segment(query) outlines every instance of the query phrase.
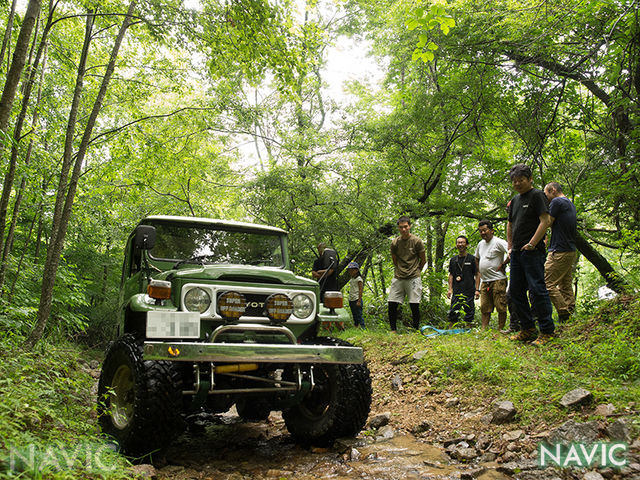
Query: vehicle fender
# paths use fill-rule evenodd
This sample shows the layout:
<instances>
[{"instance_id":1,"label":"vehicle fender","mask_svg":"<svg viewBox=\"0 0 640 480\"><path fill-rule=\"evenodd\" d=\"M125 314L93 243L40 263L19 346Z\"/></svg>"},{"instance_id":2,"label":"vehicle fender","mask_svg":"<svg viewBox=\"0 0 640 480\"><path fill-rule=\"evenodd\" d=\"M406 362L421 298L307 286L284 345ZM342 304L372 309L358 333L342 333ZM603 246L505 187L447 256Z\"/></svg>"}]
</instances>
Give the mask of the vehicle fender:
<instances>
[{"instance_id":1,"label":"vehicle fender","mask_svg":"<svg viewBox=\"0 0 640 480\"><path fill-rule=\"evenodd\" d=\"M172 303L170 299L161 301L163 303L153 303L153 299L151 299L145 294L136 294L130 297L129 302L124 306L133 312L163 311L178 311L177 307Z\"/></svg>"}]
</instances>

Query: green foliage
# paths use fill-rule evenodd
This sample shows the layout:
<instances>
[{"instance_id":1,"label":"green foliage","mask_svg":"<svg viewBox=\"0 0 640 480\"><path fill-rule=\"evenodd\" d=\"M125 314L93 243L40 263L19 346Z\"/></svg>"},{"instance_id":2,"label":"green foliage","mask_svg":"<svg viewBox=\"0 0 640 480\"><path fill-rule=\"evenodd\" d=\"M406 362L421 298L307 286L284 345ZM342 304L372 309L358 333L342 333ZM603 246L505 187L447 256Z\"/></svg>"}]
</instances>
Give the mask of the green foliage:
<instances>
[{"instance_id":1,"label":"green foliage","mask_svg":"<svg viewBox=\"0 0 640 480\"><path fill-rule=\"evenodd\" d=\"M83 308L88 305L85 294L88 287L88 281L81 279L76 272L78 267L65 263L64 258L58 271L52 307L52 321L48 324L47 334L57 338L68 336L84 331L87 325L87 317L81 313ZM15 334L26 334L31 329L36 317L39 301L39 293L42 276L42 265L38 264L28 263L22 267L20 278L10 278L13 292L11 303L0 298L0 325Z\"/></svg>"},{"instance_id":2,"label":"green foliage","mask_svg":"<svg viewBox=\"0 0 640 480\"><path fill-rule=\"evenodd\" d=\"M0 478L15 478L14 474L21 473L22 478L46 478L55 479L78 478L103 478L108 479L127 478L126 468L128 464L125 460L112 452L99 435L95 420L95 399L92 393L95 380L91 377L89 364L80 357L87 355L76 347L63 341L51 342L42 340L33 351L24 351L21 346L25 338L4 332L0 336L0 387L3 393L0 399ZM100 455L99 461L86 464L88 452L93 461L98 451ZM13 465L17 471L12 473L5 470ZM34 461L29 460L30 453ZM21 458L28 459L20 463Z\"/></svg>"},{"instance_id":3,"label":"green foliage","mask_svg":"<svg viewBox=\"0 0 640 480\"><path fill-rule=\"evenodd\" d=\"M454 393L472 389L488 396L487 403L497 396L514 402L522 424L530 424L542 421L557 421L566 414L558 400L570 390L581 386L594 392L595 403L612 403L621 411L640 396L640 301L636 297L599 303L595 311L574 316L552 343L540 348L514 342L494 331L473 331L468 334L441 336L428 339L414 333L398 337L382 333L355 333L351 330L343 335L352 339L357 334L356 343L364 347L366 352L381 361L390 361L424 350L424 356L417 363L420 369L418 373L428 371L431 382Z\"/></svg>"},{"instance_id":4,"label":"green foliage","mask_svg":"<svg viewBox=\"0 0 640 480\"><path fill-rule=\"evenodd\" d=\"M412 16L406 22L407 28L410 30L420 29L422 31L428 31L438 27L444 35L448 35L451 29L456 23L453 17L447 14L445 6L441 4L433 4L426 10L423 8L417 8L412 11ZM415 49L412 54L412 60L415 61L419 59L425 62L433 62L435 58L434 52L440 47L430 39L428 35L424 33L420 33Z\"/></svg>"}]
</instances>

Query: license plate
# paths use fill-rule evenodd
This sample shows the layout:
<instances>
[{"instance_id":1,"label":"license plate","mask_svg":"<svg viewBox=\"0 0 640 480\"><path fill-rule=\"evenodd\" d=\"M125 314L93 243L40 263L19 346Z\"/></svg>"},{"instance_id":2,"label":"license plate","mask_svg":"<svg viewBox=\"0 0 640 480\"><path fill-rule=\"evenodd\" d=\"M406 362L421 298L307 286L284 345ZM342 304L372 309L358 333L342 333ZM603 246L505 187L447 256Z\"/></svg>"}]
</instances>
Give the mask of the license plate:
<instances>
[{"instance_id":1,"label":"license plate","mask_svg":"<svg viewBox=\"0 0 640 480\"><path fill-rule=\"evenodd\" d=\"M147 338L200 338L200 315L196 312L165 312L153 311L147 313L147 321L146 334Z\"/></svg>"}]
</instances>

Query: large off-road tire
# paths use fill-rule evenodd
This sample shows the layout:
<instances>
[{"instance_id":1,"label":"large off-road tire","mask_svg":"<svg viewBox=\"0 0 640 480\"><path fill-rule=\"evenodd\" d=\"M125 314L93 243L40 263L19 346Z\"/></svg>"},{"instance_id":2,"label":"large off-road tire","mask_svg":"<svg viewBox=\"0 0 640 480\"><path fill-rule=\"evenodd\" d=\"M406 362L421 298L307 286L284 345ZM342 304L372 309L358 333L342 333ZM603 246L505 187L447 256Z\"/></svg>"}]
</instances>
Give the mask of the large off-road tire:
<instances>
[{"instance_id":1,"label":"large off-road tire","mask_svg":"<svg viewBox=\"0 0 640 480\"><path fill-rule=\"evenodd\" d=\"M108 350L103 364L98 386L98 419L102 432L116 439L125 454L133 456L145 456L168 445L184 428L184 422L181 415L182 407L182 383L175 365L170 362L154 361L143 361L142 342L138 341L131 335L127 334L114 341Z\"/></svg>"},{"instance_id":2,"label":"large off-road tire","mask_svg":"<svg viewBox=\"0 0 640 480\"><path fill-rule=\"evenodd\" d=\"M356 435L364 426L369 415L372 391L370 373L366 364L330 365L314 365L315 388L305 396L300 404L282 412L288 430L297 442L319 446L329 446L338 438ZM320 345L353 346L348 342L329 337L319 337L307 343Z\"/></svg>"}]
</instances>

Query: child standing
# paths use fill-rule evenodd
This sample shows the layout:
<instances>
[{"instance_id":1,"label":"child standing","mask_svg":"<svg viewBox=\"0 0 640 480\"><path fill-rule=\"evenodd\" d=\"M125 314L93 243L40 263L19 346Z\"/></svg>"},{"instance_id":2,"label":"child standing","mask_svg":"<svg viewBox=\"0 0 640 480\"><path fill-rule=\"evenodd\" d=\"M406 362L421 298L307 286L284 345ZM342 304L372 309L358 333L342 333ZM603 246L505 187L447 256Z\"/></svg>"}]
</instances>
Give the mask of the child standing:
<instances>
[{"instance_id":1,"label":"child standing","mask_svg":"<svg viewBox=\"0 0 640 480\"><path fill-rule=\"evenodd\" d=\"M349 285L349 294L348 299L350 308L352 313L355 326L364 328L365 324L363 318L363 304L362 300L363 288L363 281L359 271L359 265L355 262L350 262L347 267L350 276Z\"/></svg>"}]
</instances>

